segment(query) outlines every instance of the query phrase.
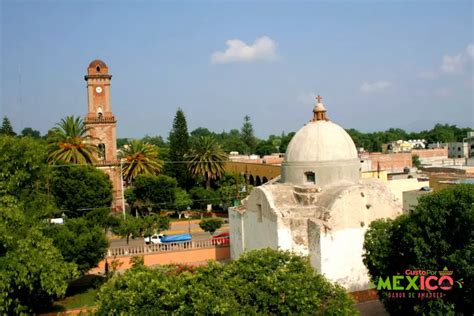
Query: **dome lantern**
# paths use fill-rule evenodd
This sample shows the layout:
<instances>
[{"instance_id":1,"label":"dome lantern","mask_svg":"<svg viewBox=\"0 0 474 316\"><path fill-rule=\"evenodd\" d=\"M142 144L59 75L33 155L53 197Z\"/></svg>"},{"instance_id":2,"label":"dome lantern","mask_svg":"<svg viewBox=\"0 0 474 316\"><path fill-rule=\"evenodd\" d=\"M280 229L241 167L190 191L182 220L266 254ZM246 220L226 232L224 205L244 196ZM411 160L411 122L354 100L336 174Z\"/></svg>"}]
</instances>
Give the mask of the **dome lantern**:
<instances>
[{"instance_id":1,"label":"dome lantern","mask_svg":"<svg viewBox=\"0 0 474 316\"><path fill-rule=\"evenodd\" d=\"M323 120L327 121L329 119L326 117L326 113L327 111L322 102L321 103L322 97L319 95L316 97L317 103L313 110L313 118L312 120L313 122Z\"/></svg>"}]
</instances>

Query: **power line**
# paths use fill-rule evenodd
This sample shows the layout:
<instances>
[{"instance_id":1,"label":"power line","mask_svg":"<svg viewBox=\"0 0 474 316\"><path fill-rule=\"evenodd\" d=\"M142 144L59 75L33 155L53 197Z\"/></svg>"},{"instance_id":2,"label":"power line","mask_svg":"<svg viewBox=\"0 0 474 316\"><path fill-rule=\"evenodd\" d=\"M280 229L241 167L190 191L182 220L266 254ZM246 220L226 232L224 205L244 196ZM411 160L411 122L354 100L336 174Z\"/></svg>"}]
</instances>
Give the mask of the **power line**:
<instances>
[{"instance_id":1,"label":"power line","mask_svg":"<svg viewBox=\"0 0 474 316\"><path fill-rule=\"evenodd\" d=\"M193 161L189 160L177 161L168 160L164 161L165 160L160 160L161 162L175 164L184 163L188 164L189 163L225 163L234 162L241 163L245 163L247 162L237 161L225 160L223 161L219 160L199 161ZM107 166L107 163L102 164L98 163L94 164L95 163L89 164L79 164L69 163L65 163L57 165L53 164L49 164L49 166L54 167L58 167L79 166L86 166L88 165L97 167L98 166ZM120 162L121 161L118 161L114 162L110 162L110 164L119 164Z\"/></svg>"},{"instance_id":2,"label":"power line","mask_svg":"<svg viewBox=\"0 0 474 316\"><path fill-rule=\"evenodd\" d=\"M157 203L152 203L136 205L139 207L151 207L155 206L172 205L174 206L178 203L174 202L161 202ZM110 206L105 206L103 207L83 207L79 209L76 210L78 211L82 211L99 209L104 208L110 209L114 208ZM191 199L192 202L197 202L214 201L218 200L221 202L225 199L219 198L214 198L212 199ZM227 199L232 199L241 198L239 197L241 196L237 195L235 196L231 196ZM59 210L56 212L72 212L74 211L68 210Z\"/></svg>"}]
</instances>

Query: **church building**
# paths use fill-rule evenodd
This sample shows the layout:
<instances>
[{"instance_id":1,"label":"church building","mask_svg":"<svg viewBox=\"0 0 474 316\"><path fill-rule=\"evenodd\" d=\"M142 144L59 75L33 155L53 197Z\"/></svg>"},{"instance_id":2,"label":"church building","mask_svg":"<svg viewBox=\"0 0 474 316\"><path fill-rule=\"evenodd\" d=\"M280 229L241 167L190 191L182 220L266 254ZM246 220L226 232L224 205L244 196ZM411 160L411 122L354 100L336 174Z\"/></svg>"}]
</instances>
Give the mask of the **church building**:
<instances>
[{"instance_id":1,"label":"church building","mask_svg":"<svg viewBox=\"0 0 474 316\"><path fill-rule=\"evenodd\" d=\"M236 260L244 251L268 247L275 249L287 250L303 255L309 256L312 266L332 282L337 282L350 291L368 290L369 284L368 272L362 261L364 235L369 225L373 220L381 218L394 218L402 214L402 206L384 182L378 179L360 179L360 163L354 142L344 129L327 118L326 110L319 96L313 111L313 118L295 134L287 148L285 159L281 167L281 176L259 187L255 187L249 196L242 201L242 205L229 210L231 258Z\"/></svg>"},{"instance_id":2,"label":"church building","mask_svg":"<svg viewBox=\"0 0 474 316\"><path fill-rule=\"evenodd\" d=\"M116 137L116 125L117 121L111 110L110 93L110 82L112 77L109 73L108 67L102 60L94 60L89 65L87 69L87 74L84 78L87 83L88 105L88 111L85 117L84 122L89 131L92 143L97 146L98 150L95 157L97 162L96 167L105 172L109 177L113 186L113 201L112 208L117 211L121 211L123 208L122 193L123 187L120 164L117 158Z\"/></svg>"}]
</instances>

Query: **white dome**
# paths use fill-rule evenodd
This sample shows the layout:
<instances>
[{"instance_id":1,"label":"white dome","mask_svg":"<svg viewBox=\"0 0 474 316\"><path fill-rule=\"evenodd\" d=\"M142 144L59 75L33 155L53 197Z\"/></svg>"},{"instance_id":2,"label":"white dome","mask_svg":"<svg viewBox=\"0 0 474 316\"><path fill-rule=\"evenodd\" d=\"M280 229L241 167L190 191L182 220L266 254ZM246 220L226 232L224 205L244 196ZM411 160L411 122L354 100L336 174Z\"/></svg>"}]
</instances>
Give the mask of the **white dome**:
<instances>
[{"instance_id":1,"label":"white dome","mask_svg":"<svg viewBox=\"0 0 474 316\"><path fill-rule=\"evenodd\" d=\"M319 120L310 122L298 131L292 139L287 148L285 158L285 162L289 163L331 161L357 159L358 157L356 148L352 139L346 131L338 125L330 121Z\"/></svg>"}]
</instances>

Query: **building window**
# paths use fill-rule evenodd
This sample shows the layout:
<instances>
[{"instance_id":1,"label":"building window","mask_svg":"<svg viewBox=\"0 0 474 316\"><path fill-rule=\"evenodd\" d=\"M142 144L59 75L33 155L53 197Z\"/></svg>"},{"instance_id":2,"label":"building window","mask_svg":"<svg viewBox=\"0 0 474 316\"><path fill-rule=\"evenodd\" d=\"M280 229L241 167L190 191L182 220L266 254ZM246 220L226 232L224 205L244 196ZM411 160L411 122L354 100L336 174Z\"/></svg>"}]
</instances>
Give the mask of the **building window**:
<instances>
[{"instance_id":1,"label":"building window","mask_svg":"<svg viewBox=\"0 0 474 316\"><path fill-rule=\"evenodd\" d=\"M105 144L101 143L99 144L98 145L98 156L99 160L101 160L105 161Z\"/></svg>"},{"instance_id":2,"label":"building window","mask_svg":"<svg viewBox=\"0 0 474 316\"><path fill-rule=\"evenodd\" d=\"M99 66L96 67L97 72L101 72L99 71L101 70Z\"/></svg>"},{"instance_id":3,"label":"building window","mask_svg":"<svg viewBox=\"0 0 474 316\"><path fill-rule=\"evenodd\" d=\"M461 147L458 147L457 150L460 151L461 151Z\"/></svg>"},{"instance_id":4,"label":"building window","mask_svg":"<svg viewBox=\"0 0 474 316\"><path fill-rule=\"evenodd\" d=\"M313 172L305 172L305 174L306 182L309 183L315 184L315 173Z\"/></svg>"},{"instance_id":5,"label":"building window","mask_svg":"<svg viewBox=\"0 0 474 316\"><path fill-rule=\"evenodd\" d=\"M102 119L103 117L103 111L101 106L99 106L97 110L98 118L98 119Z\"/></svg>"}]
</instances>

